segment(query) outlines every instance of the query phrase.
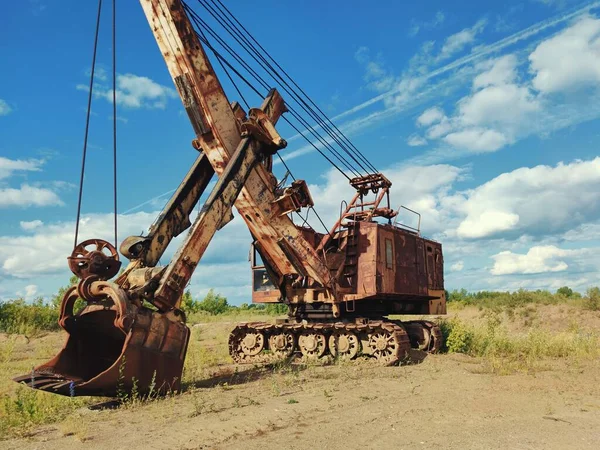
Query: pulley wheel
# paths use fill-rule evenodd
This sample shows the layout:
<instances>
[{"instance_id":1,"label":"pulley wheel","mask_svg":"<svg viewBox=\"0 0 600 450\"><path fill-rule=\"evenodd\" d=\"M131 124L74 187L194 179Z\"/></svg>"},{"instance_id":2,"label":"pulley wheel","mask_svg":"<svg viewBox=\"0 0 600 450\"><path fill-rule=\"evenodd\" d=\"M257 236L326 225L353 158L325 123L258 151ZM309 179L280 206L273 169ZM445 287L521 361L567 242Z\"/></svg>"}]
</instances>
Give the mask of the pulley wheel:
<instances>
[{"instance_id":1,"label":"pulley wheel","mask_svg":"<svg viewBox=\"0 0 600 450\"><path fill-rule=\"evenodd\" d=\"M97 277L101 280L108 280L117 274L121 266L118 253L115 247L108 242L100 239L89 239L78 244L68 259L69 267L74 274L80 279L84 279L92 275Z\"/></svg>"}]
</instances>

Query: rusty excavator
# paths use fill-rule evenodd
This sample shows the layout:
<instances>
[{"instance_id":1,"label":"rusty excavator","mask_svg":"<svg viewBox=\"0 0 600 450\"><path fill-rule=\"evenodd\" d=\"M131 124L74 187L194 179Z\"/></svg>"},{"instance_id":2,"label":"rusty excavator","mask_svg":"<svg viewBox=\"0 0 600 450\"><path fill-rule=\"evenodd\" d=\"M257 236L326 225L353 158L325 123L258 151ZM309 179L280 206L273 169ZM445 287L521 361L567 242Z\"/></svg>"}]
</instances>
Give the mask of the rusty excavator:
<instances>
[{"instance_id":1,"label":"rusty excavator","mask_svg":"<svg viewBox=\"0 0 600 450\"><path fill-rule=\"evenodd\" d=\"M80 281L66 291L61 303L59 324L69 334L63 349L51 360L15 380L31 387L63 395L115 396L118 389L157 390L179 390L190 332L180 306L183 292L214 234L232 220L234 206L251 233L252 299L254 303L284 303L288 309L288 316L273 323L262 322L240 323L229 336L229 354L236 363L262 363L299 354L310 360L326 355L349 360L362 356L387 366L406 360L411 348L431 353L440 350L443 335L435 322L424 320L398 321L390 315L437 315L446 313L441 243L421 237L419 229L398 223L399 210L390 206L390 181L357 152L352 153L365 172L343 171L356 194L348 203L343 202L336 223L323 233L292 221L293 214L314 204L305 181L296 179L287 187L273 175L273 156L288 145L276 129L277 122L295 113L276 88L265 89L260 107L246 110L238 103L229 101L206 52L212 51L223 68L237 71L207 38L210 29L202 17L181 0L141 0L142 7L196 135L191 144L200 154L146 236L126 237L118 250L130 261L122 272L119 253L113 244L97 238L78 243L67 262ZM267 61L271 69L281 69L219 0L200 0L227 23L245 31L237 38L260 48L261 61ZM329 119L304 127L308 130L331 131L343 149L356 149ZM158 264L171 240L189 229L181 245L166 267ZM217 181L192 224L191 214L216 173ZM325 139L315 149L325 149L333 140ZM83 298L84 307L76 312L75 302Z\"/></svg>"}]
</instances>

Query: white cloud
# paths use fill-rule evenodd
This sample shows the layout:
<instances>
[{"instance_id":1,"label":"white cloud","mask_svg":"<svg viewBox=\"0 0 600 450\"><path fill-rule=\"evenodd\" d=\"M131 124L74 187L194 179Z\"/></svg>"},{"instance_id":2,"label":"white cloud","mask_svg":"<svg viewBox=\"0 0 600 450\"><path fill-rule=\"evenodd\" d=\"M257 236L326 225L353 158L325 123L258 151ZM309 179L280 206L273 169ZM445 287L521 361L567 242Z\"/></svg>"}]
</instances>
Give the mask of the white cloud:
<instances>
[{"instance_id":1,"label":"white cloud","mask_svg":"<svg viewBox=\"0 0 600 450\"><path fill-rule=\"evenodd\" d=\"M475 217L470 215L461 222L457 230L458 236L465 238L478 238L490 236L496 233L513 229L519 223L519 217L517 214L491 210L482 212Z\"/></svg>"},{"instance_id":2,"label":"white cloud","mask_svg":"<svg viewBox=\"0 0 600 450\"><path fill-rule=\"evenodd\" d=\"M416 135L411 135L407 140L407 144L412 147L427 145L427 140L424 138L420 136Z\"/></svg>"},{"instance_id":3,"label":"white cloud","mask_svg":"<svg viewBox=\"0 0 600 450\"><path fill-rule=\"evenodd\" d=\"M38 292L38 286L34 284L29 284L24 287L24 290L20 290L15 293L20 297L24 298L26 300L30 300L34 298L34 297Z\"/></svg>"},{"instance_id":4,"label":"white cloud","mask_svg":"<svg viewBox=\"0 0 600 450\"><path fill-rule=\"evenodd\" d=\"M428 166L393 166L382 171L392 183L390 191L390 197L394 210L402 205L417 211L422 215L422 228L425 233L431 234L447 228L447 215L450 211L442 207L441 203L446 199L446 195L452 184L463 176L464 169L449 165L440 164ZM349 201L355 192L349 185L347 179L332 168L324 177L324 182L320 184L311 184L309 187L313 198L318 200L316 208L326 224L330 226L338 219L341 200ZM417 225L416 218L412 214L402 210L397 220L408 225Z\"/></svg>"},{"instance_id":5,"label":"white cloud","mask_svg":"<svg viewBox=\"0 0 600 450\"><path fill-rule=\"evenodd\" d=\"M600 216L600 156L592 160L584 161L578 160L568 164L560 163L554 167L540 165L532 168L521 168L501 175L475 188L457 196L456 209L465 215L457 230L457 236L464 238L477 238L490 237L507 232L536 235L545 235L567 231L585 223L595 222Z\"/></svg>"},{"instance_id":6,"label":"white cloud","mask_svg":"<svg viewBox=\"0 0 600 450\"><path fill-rule=\"evenodd\" d=\"M493 86L512 83L515 81L517 75L516 71L517 59L515 55L510 54L494 59L485 61L477 66L482 72L476 76L473 82L473 88L481 88L492 85Z\"/></svg>"},{"instance_id":7,"label":"white cloud","mask_svg":"<svg viewBox=\"0 0 600 450\"><path fill-rule=\"evenodd\" d=\"M534 74L533 86L541 92L550 93L566 90L583 88L587 86L600 84L600 19L588 16L581 19L572 26L553 37L543 42L528 56L531 63L531 70Z\"/></svg>"},{"instance_id":8,"label":"white cloud","mask_svg":"<svg viewBox=\"0 0 600 450\"><path fill-rule=\"evenodd\" d=\"M14 172L21 171L40 171L44 161L32 159L28 160L14 160L0 156L0 180L10 177Z\"/></svg>"},{"instance_id":9,"label":"white cloud","mask_svg":"<svg viewBox=\"0 0 600 450\"><path fill-rule=\"evenodd\" d=\"M36 285L31 284L26 286L25 287L25 293L26 297L30 298L34 296L37 293L38 289Z\"/></svg>"},{"instance_id":10,"label":"white cloud","mask_svg":"<svg viewBox=\"0 0 600 450\"><path fill-rule=\"evenodd\" d=\"M32 186L24 183L20 188L0 188L0 208L14 207L49 206L59 206L64 204L57 194L49 189Z\"/></svg>"},{"instance_id":11,"label":"white cloud","mask_svg":"<svg viewBox=\"0 0 600 450\"><path fill-rule=\"evenodd\" d=\"M489 85L469 96L462 99L459 103L459 121L465 125L472 125L491 124L501 127L514 128L520 125L527 117L531 113L539 110L539 103L527 87L511 84L503 84L499 85Z\"/></svg>"},{"instance_id":12,"label":"white cloud","mask_svg":"<svg viewBox=\"0 0 600 450\"><path fill-rule=\"evenodd\" d=\"M429 140L441 139L440 146L432 145L431 151L413 158L412 163L427 163L442 162L449 157L460 157L471 152L496 151L531 135L547 136L551 132L597 118L600 114L600 90L594 95L582 97L576 102L571 98L550 98L539 94L533 85L531 76L525 76L529 68L516 69L528 59L518 57L523 51L479 63L485 56L498 53L510 46L590 13L600 2L591 2L580 8L566 12L537 23L492 44L476 47L469 54L438 68L431 70L437 59L434 52L435 42L427 42L401 77L388 73L385 85L389 84L389 77L394 78L391 89L335 117L339 119L355 113L380 101L384 101L384 110L373 112L354 121L361 124L360 132L377 123L388 119L428 101L439 102L440 95L449 95L462 87L467 78L472 81L472 93L464 97L457 107L454 114L434 125L424 135ZM468 143L459 148L453 148L449 141L464 144L460 134L444 141L445 135L466 131L471 128L477 129L473 133L482 138L478 143ZM429 81L448 72L453 73L432 85ZM462 40L469 40L470 33L462 33ZM530 43L534 46L544 41L539 39ZM301 154L313 151L304 148ZM482 25L476 25L472 29L479 30ZM494 133L485 133L481 130L492 130ZM455 36L456 43L462 41Z\"/></svg>"},{"instance_id":13,"label":"white cloud","mask_svg":"<svg viewBox=\"0 0 600 450\"><path fill-rule=\"evenodd\" d=\"M479 46L469 54L431 71L419 71L421 85L431 79L450 72L459 73L458 69L500 52L508 47L525 40L530 39L549 29L582 16L598 6L600 2L596 1L583 6L567 13L562 13L539 22L488 45ZM394 103L393 98L406 90L406 85L399 84L388 91L380 94L335 116L334 121L354 114L379 102ZM371 124L390 116L385 114L379 114L372 117ZM396 109L397 114L405 109ZM415 96L413 91L413 97L420 97L419 93Z\"/></svg>"},{"instance_id":14,"label":"white cloud","mask_svg":"<svg viewBox=\"0 0 600 450\"><path fill-rule=\"evenodd\" d=\"M477 128L472 128L448 134L442 139L454 147L468 150L475 153L492 152L501 148L507 144L508 140L506 136L499 132L491 129Z\"/></svg>"},{"instance_id":15,"label":"white cloud","mask_svg":"<svg viewBox=\"0 0 600 450\"><path fill-rule=\"evenodd\" d=\"M429 31L433 29L437 28L444 23L445 19L445 14L441 11L437 11L434 17L429 21L420 21L413 19L411 21L409 30L408 34L412 37L416 36L422 28L423 29Z\"/></svg>"},{"instance_id":16,"label":"white cloud","mask_svg":"<svg viewBox=\"0 0 600 450\"><path fill-rule=\"evenodd\" d=\"M356 61L363 65L365 69L365 73L364 80L366 81L369 88L379 92L389 90L395 82L395 78L391 75L388 72L384 67L383 59L380 53L374 59L371 57L369 48L365 46L361 46L355 53L355 57Z\"/></svg>"},{"instance_id":17,"label":"white cloud","mask_svg":"<svg viewBox=\"0 0 600 450\"><path fill-rule=\"evenodd\" d=\"M458 272L463 270L464 268L464 263L463 261L459 261L451 265L450 270L453 272Z\"/></svg>"},{"instance_id":18,"label":"white cloud","mask_svg":"<svg viewBox=\"0 0 600 450\"><path fill-rule=\"evenodd\" d=\"M485 27L487 23L485 19L481 19L472 27L463 29L459 32L448 37L445 41L438 57L438 60L446 59L463 50L468 45L474 42L477 35L481 33Z\"/></svg>"},{"instance_id":19,"label":"white cloud","mask_svg":"<svg viewBox=\"0 0 600 450\"><path fill-rule=\"evenodd\" d=\"M494 152L514 142L518 136L532 132L531 121L541 108L540 103L528 86L519 84L516 70L517 59L513 54L480 63L476 68L478 75L473 79L472 86L473 92L458 101L455 114L449 118L437 107L426 110L417 120L417 126L429 126L426 134L429 139L440 139L454 148L473 153Z\"/></svg>"},{"instance_id":20,"label":"white cloud","mask_svg":"<svg viewBox=\"0 0 600 450\"><path fill-rule=\"evenodd\" d=\"M562 258L572 255L578 251L572 250L564 250L554 246L534 246L525 254L519 254L508 251L504 251L492 256L494 260L494 265L490 272L494 275L523 274L531 274L549 272L558 272L567 270L569 266Z\"/></svg>"},{"instance_id":21,"label":"white cloud","mask_svg":"<svg viewBox=\"0 0 600 450\"><path fill-rule=\"evenodd\" d=\"M35 277L40 274L59 273L67 270L66 257L71 254L74 234L74 222L59 222L61 223L44 224L36 227L27 234L19 236L0 236L0 265L6 274L14 277L27 279ZM93 214L82 217L80 227L80 241L95 237L106 239L112 243L114 238L111 231L113 218L112 214ZM149 227L156 215L146 213L138 213L119 217L120 240L131 234L137 234Z\"/></svg>"},{"instance_id":22,"label":"white cloud","mask_svg":"<svg viewBox=\"0 0 600 450\"><path fill-rule=\"evenodd\" d=\"M153 108L164 109L169 99L178 97L177 92L172 88L160 84L147 77L140 76L128 73L129 74L118 74L116 94L117 103L125 107L134 109L143 108ZM103 98L112 103L113 94L113 90L105 85L100 83L94 86L94 96L98 98ZM88 91L89 87L80 83L76 88L83 91Z\"/></svg>"},{"instance_id":23,"label":"white cloud","mask_svg":"<svg viewBox=\"0 0 600 450\"><path fill-rule=\"evenodd\" d=\"M34 230L37 228L41 227L44 223L40 220L35 220L31 221L20 221L20 226L23 230L28 231Z\"/></svg>"},{"instance_id":24,"label":"white cloud","mask_svg":"<svg viewBox=\"0 0 600 450\"><path fill-rule=\"evenodd\" d=\"M417 124L420 126L430 126L441 121L445 116L444 112L441 108L437 107L431 107L424 111L417 119Z\"/></svg>"},{"instance_id":25,"label":"white cloud","mask_svg":"<svg viewBox=\"0 0 600 450\"><path fill-rule=\"evenodd\" d=\"M12 112L12 108L10 106L5 100L1 99L0 100L0 116L2 116L10 114Z\"/></svg>"},{"instance_id":26,"label":"white cloud","mask_svg":"<svg viewBox=\"0 0 600 450\"><path fill-rule=\"evenodd\" d=\"M579 241L596 240L600 241L600 222L595 223L585 223L577 227L566 232L562 237L565 241Z\"/></svg>"}]
</instances>

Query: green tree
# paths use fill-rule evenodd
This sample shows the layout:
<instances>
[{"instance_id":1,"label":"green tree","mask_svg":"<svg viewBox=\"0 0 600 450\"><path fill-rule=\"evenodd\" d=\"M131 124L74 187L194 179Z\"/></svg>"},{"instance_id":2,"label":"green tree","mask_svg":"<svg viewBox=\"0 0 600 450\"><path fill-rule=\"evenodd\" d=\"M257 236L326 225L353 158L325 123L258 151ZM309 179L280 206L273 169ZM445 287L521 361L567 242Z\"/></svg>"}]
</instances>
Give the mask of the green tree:
<instances>
[{"instance_id":1,"label":"green tree","mask_svg":"<svg viewBox=\"0 0 600 450\"><path fill-rule=\"evenodd\" d=\"M557 289L556 293L565 297L572 297L573 295L573 290L567 286L564 286Z\"/></svg>"},{"instance_id":2,"label":"green tree","mask_svg":"<svg viewBox=\"0 0 600 450\"><path fill-rule=\"evenodd\" d=\"M230 308L226 298L220 295L214 293L213 289L210 289L204 299L198 303L199 305L199 310L205 311L209 313L214 315L226 313Z\"/></svg>"},{"instance_id":3,"label":"green tree","mask_svg":"<svg viewBox=\"0 0 600 450\"><path fill-rule=\"evenodd\" d=\"M183 294L181 302L180 307L186 314L199 312L200 307L199 302L193 298L193 297L189 289Z\"/></svg>"}]
</instances>

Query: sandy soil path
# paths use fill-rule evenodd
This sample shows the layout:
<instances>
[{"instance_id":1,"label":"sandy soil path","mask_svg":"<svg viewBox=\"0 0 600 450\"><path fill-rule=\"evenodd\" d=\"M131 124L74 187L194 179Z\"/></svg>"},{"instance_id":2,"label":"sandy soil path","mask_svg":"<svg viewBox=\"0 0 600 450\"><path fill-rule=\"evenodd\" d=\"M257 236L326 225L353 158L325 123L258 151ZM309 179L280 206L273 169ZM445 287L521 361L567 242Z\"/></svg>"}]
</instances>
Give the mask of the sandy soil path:
<instances>
[{"instance_id":1,"label":"sandy soil path","mask_svg":"<svg viewBox=\"0 0 600 450\"><path fill-rule=\"evenodd\" d=\"M533 449L600 449L600 361L567 365L563 362L549 362L544 370L533 373L502 376L488 373L481 361L459 355L439 355L426 358L421 364L402 367L384 368L367 365L312 367L289 371L273 370L269 368L251 368L234 377L230 367L221 368L216 377L198 385L182 395L131 408L112 410L81 410L62 424L44 427L26 438L0 442L0 449L84 449L103 448L115 450L184 449L315 449L382 448L407 449L433 448L454 449Z\"/></svg>"}]
</instances>

